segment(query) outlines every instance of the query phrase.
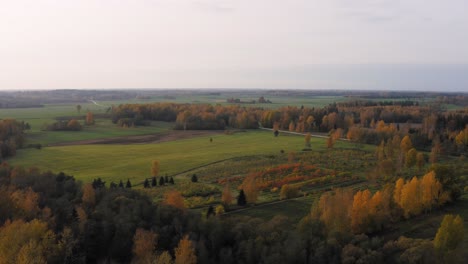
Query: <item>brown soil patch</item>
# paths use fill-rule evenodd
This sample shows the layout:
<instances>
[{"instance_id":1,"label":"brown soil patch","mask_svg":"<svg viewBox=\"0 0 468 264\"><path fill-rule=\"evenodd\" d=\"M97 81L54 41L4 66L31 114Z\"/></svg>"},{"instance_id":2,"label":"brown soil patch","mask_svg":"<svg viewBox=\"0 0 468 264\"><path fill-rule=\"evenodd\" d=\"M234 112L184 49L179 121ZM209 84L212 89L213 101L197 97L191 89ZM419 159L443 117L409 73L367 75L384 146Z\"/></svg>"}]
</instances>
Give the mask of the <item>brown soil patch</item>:
<instances>
[{"instance_id":1,"label":"brown soil patch","mask_svg":"<svg viewBox=\"0 0 468 264\"><path fill-rule=\"evenodd\" d=\"M176 130L162 133L147 135L125 136L99 139L83 140L70 142L54 143L47 146L64 146L77 145L100 144L130 144L153 143L157 143L185 139L202 136L212 135L224 133L224 131L214 130L202 130L180 131Z\"/></svg>"}]
</instances>

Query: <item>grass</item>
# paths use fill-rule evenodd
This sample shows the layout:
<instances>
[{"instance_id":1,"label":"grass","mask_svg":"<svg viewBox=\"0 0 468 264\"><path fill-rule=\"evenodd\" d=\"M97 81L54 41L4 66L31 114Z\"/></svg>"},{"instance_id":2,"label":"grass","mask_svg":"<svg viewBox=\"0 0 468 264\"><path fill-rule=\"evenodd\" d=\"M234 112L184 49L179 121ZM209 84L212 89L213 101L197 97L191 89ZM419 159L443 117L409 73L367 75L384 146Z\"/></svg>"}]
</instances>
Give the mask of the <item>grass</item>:
<instances>
[{"instance_id":1,"label":"grass","mask_svg":"<svg viewBox=\"0 0 468 264\"><path fill-rule=\"evenodd\" d=\"M97 106L91 103L89 104L82 104L82 109L79 114L76 110L76 104L62 104L46 105L40 108L0 109L0 118L12 118L29 123L31 127L31 131L27 131L27 144L34 144L39 143L43 145L66 142L123 136L152 134L170 130L173 124L165 122L152 122L151 126L132 128L122 128L117 126L111 122L110 118L101 119L97 118L95 120L96 124L92 126L84 126L82 131L42 131L43 124L56 122L56 118L65 116L70 117L84 117L88 110L96 114L104 114L106 107Z\"/></svg>"},{"instance_id":2,"label":"grass","mask_svg":"<svg viewBox=\"0 0 468 264\"><path fill-rule=\"evenodd\" d=\"M110 145L90 145L47 147L41 150L31 149L23 149L18 151L17 156L8 161L14 165L35 166L41 169L64 172L73 175L78 179L87 182L99 177L107 181L113 181L130 179L137 182L149 177L151 160L159 160L161 165L161 175L167 174L171 175L220 160L239 156L265 154L278 154L282 148L286 153L290 151L299 151L303 146L304 139L300 136L280 136L275 139L270 132L258 131L249 131L244 133L236 133L232 135L222 135L212 136L213 142L209 143L209 137L201 137L154 144ZM325 148L325 139L313 138L311 142L314 148L318 150ZM336 147L347 147L352 144L345 142L338 142Z\"/></svg>"},{"instance_id":3,"label":"grass","mask_svg":"<svg viewBox=\"0 0 468 264\"><path fill-rule=\"evenodd\" d=\"M124 136L139 135L154 134L170 130L174 124L166 122L152 122L151 126L138 127L134 128L123 128L113 124L110 120L96 119L94 125L90 126L83 126L83 130L79 131L45 131L29 132L27 133L28 143L40 143L43 145L47 145L57 143L71 142L76 141L85 140L106 138Z\"/></svg>"}]
</instances>

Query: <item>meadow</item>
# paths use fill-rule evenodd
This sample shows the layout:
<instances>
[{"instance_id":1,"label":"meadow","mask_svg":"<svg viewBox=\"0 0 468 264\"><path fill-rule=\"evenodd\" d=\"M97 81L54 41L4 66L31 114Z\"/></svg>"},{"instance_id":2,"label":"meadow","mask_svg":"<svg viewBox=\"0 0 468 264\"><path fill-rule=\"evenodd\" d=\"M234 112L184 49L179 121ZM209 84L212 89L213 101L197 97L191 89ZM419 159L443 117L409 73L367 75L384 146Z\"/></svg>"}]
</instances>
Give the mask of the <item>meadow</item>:
<instances>
[{"instance_id":1,"label":"meadow","mask_svg":"<svg viewBox=\"0 0 468 264\"><path fill-rule=\"evenodd\" d=\"M176 175L188 170L222 160L249 155L278 155L282 149L286 153L293 151L300 151L304 146L304 138L300 136L281 135L275 138L272 132L258 131L248 131L235 133L231 135L222 134L211 136L206 136L153 144L137 144L121 145L115 144L97 145L86 145L47 147L40 150L32 149L23 149L18 151L17 156L8 161L14 165L33 166L46 170L61 171L73 175L78 179L87 182L99 177L106 181L116 181L129 179L135 183L144 181L145 178L150 177L150 169L152 160L158 160L161 166L160 175ZM312 138L311 142L313 150L323 150L327 147L325 140L320 138ZM352 143L344 142L337 142L336 147L352 147ZM208 139L212 137L213 143Z\"/></svg>"}]
</instances>

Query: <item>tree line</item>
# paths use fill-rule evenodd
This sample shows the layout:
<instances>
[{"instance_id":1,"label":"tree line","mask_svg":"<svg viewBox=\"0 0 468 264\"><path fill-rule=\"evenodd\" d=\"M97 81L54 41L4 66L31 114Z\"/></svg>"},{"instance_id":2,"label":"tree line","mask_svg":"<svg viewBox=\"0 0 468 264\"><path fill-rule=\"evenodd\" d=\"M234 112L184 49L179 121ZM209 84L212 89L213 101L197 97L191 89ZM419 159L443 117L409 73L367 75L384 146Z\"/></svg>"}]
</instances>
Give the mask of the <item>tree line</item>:
<instances>
[{"instance_id":1,"label":"tree line","mask_svg":"<svg viewBox=\"0 0 468 264\"><path fill-rule=\"evenodd\" d=\"M468 154L468 140L466 127L468 123L468 110L444 111L430 105L421 106L413 102L409 103L404 102L388 104L388 103L363 105L359 102L334 103L322 108L314 108L289 106L276 109L266 109L259 107L248 107L237 105L183 104L169 103L137 104L125 104L112 107L112 122L121 126L130 126L149 125L149 121L160 121L175 122L175 129L183 130L208 129L221 129L232 128L247 129L258 128L260 123L263 127L272 128L276 130L286 130L303 133L316 132L335 134L339 137L346 137L352 141L377 145L397 135L401 137L410 135L414 148L427 151L438 143L447 154Z\"/></svg>"},{"instance_id":2,"label":"tree line","mask_svg":"<svg viewBox=\"0 0 468 264\"><path fill-rule=\"evenodd\" d=\"M25 142L25 138L24 131L29 129L29 124L22 122L17 121L13 119L5 119L0 121L0 162L4 159L15 155L17 149L23 147Z\"/></svg>"}]
</instances>

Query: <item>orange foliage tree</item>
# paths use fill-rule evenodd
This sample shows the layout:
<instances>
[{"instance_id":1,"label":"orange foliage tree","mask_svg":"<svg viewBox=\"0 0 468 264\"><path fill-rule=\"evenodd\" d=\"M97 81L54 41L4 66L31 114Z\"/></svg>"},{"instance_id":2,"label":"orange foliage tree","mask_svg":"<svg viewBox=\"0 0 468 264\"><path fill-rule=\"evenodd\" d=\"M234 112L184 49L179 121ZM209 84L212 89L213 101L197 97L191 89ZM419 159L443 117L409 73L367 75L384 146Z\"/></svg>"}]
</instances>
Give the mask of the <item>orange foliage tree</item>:
<instances>
[{"instance_id":1,"label":"orange foliage tree","mask_svg":"<svg viewBox=\"0 0 468 264\"><path fill-rule=\"evenodd\" d=\"M159 161L155 160L152 163L151 172L151 176L155 177L158 176L160 169L160 165Z\"/></svg>"},{"instance_id":2,"label":"orange foliage tree","mask_svg":"<svg viewBox=\"0 0 468 264\"><path fill-rule=\"evenodd\" d=\"M171 206L181 209L185 209L186 208L185 206L184 199L180 192L179 192L175 190L173 190L166 192L164 195L164 203Z\"/></svg>"},{"instance_id":3,"label":"orange foliage tree","mask_svg":"<svg viewBox=\"0 0 468 264\"><path fill-rule=\"evenodd\" d=\"M139 227L135 232L133 239L133 253L134 255L133 262L136 263L146 264L145 263L151 264L153 259L155 258L154 251L156 247L156 240L157 236L154 232L145 230Z\"/></svg>"},{"instance_id":4,"label":"orange foliage tree","mask_svg":"<svg viewBox=\"0 0 468 264\"><path fill-rule=\"evenodd\" d=\"M233 197L230 187L229 189L229 184L226 184L224 187L222 194L222 199L221 197L222 203L223 203L225 207L227 207L232 204L233 198Z\"/></svg>"},{"instance_id":5,"label":"orange foliage tree","mask_svg":"<svg viewBox=\"0 0 468 264\"><path fill-rule=\"evenodd\" d=\"M191 241L189 239L187 235L185 235L179 242L178 246L175 250L175 264L195 264L197 263L197 259L194 248Z\"/></svg>"},{"instance_id":6,"label":"orange foliage tree","mask_svg":"<svg viewBox=\"0 0 468 264\"><path fill-rule=\"evenodd\" d=\"M86 119L86 125L93 125L95 123L94 118L94 116L92 112L87 112Z\"/></svg>"},{"instance_id":7,"label":"orange foliage tree","mask_svg":"<svg viewBox=\"0 0 468 264\"><path fill-rule=\"evenodd\" d=\"M244 179L239 189L243 189L246 196L246 198L247 202L253 204L257 201L258 197L259 189L257 183L256 174L250 173Z\"/></svg>"}]
</instances>

